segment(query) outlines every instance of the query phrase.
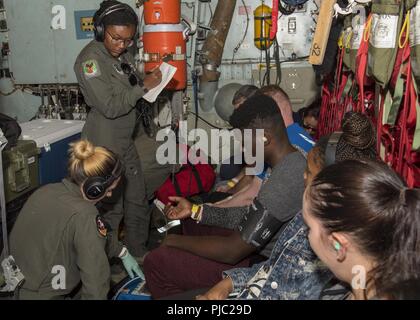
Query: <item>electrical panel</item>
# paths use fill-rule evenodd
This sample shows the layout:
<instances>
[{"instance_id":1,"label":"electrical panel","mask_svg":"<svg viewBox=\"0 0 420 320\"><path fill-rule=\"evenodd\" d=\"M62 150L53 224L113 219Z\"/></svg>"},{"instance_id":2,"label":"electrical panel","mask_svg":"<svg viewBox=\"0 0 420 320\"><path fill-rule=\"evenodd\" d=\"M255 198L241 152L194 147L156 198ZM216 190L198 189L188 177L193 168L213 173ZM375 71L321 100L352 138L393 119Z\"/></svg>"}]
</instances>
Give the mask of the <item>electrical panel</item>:
<instances>
[{"instance_id":1,"label":"electrical panel","mask_svg":"<svg viewBox=\"0 0 420 320\"><path fill-rule=\"evenodd\" d=\"M306 61L297 61L293 62L286 62L281 64L281 79L280 86L288 95L292 104L293 111L296 111L303 107L308 105L313 102L319 93L319 88L316 84L315 74L312 66ZM265 71L253 70L252 77L254 85L261 86L261 80L262 76L261 73L265 73ZM270 73L271 79L276 79L276 69L272 69Z\"/></svg>"},{"instance_id":2,"label":"electrical panel","mask_svg":"<svg viewBox=\"0 0 420 320\"><path fill-rule=\"evenodd\" d=\"M314 1L308 1L299 8L297 8L291 15L280 15L278 22L278 27L277 40L280 50L280 60L286 60L292 58L297 58L309 56L312 41L316 24L313 14L318 8Z\"/></svg>"},{"instance_id":3,"label":"electrical panel","mask_svg":"<svg viewBox=\"0 0 420 320\"><path fill-rule=\"evenodd\" d=\"M310 0L297 8L289 15L279 14L278 23L277 41L280 48L280 60L286 60L298 57L305 57L309 55L312 40L316 24L315 15L319 8L314 0ZM256 48L254 44L254 10L263 3L261 0L245 0L243 1L237 1L237 7L233 16L232 22L226 42L223 57L225 61L241 62L247 59L258 59L262 52ZM211 6L213 13L217 4L216 0ZM271 7L272 1L265 1L264 4ZM207 13L205 20L211 18L211 13ZM237 51L233 56L234 50L239 43ZM242 38L242 43L240 44Z\"/></svg>"},{"instance_id":4,"label":"electrical panel","mask_svg":"<svg viewBox=\"0 0 420 320\"><path fill-rule=\"evenodd\" d=\"M277 37L280 66L275 65L274 56L274 43L269 50L271 60L269 76L271 84L279 81L281 86L290 96L294 111L311 103L319 93L319 88L316 84L313 68L306 60L309 54L316 25L316 20L320 5L314 0L310 0L295 9L293 13L287 15L279 13ZM219 82L219 89L230 83L236 83L247 84L252 83L258 86L267 85L267 78L265 52L258 49L254 43L254 11L263 3L271 8L272 1L250 0L243 1L237 1L236 9L233 15L232 22L224 48L222 64L219 68L221 75ZM210 19L215 10L217 2L202 4L206 14L200 16L199 25L209 26ZM277 67L281 69L277 75ZM206 30L201 28L202 33Z\"/></svg>"}]
</instances>

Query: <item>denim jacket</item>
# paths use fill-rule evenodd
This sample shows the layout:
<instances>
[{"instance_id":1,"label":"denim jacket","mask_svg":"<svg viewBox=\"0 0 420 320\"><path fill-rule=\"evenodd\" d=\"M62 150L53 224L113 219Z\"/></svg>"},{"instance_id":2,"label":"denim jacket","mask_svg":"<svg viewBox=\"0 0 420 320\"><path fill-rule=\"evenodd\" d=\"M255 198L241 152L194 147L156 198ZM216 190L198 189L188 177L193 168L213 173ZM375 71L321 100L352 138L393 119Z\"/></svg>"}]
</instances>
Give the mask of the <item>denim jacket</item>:
<instances>
[{"instance_id":1,"label":"denim jacket","mask_svg":"<svg viewBox=\"0 0 420 320\"><path fill-rule=\"evenodd\" d=\"M318 299L322 290L332 277L332 273L328 269L317 257L311 248L307 236L307 228L303 220L301 211L290 221L279 237L268 260L248 268L242 268L232 269L224 272L224 277L229 276L232 280L234 289L232 295L236 295L236 299L256 299L295 300Z\"/></svg>"}]
</instances>

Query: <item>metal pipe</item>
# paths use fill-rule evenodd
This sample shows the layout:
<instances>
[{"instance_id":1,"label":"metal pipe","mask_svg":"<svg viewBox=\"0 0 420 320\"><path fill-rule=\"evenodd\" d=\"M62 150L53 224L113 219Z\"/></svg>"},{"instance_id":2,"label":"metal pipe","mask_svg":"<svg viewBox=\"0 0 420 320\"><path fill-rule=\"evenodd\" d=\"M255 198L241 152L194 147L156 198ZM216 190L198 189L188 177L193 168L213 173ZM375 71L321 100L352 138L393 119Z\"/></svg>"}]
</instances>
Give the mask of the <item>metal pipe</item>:
<instances>
[{"instance_id":1,"label":"metal pipe","mask_svg":"<svg viewBox=\"0 0 420 320\"><path fill-rule=\"evenodd\" d=\"M224 0L218 2L210 27L211 29L206 39L202 49L202 54L200 58L200 62L203 66L203 74L201 77L201 81L217 81L220 76L220 72L217 70L221 63L225 43L231 24L234 11L236 7L236 0Z\"/></svg>"},{"instance_id":2,"label":"metal pipe","mask_svg":"<svg viewBox=\"0 0 420 320\"><path fill-rule=\"evenodd\" d=\"M220 72L218 69L222 61L223 52L227 36L231 25L232 19L236 6L236 0L219 0L210 27L211 29L204 43L200 57L200 62L202 66L202 74L200 77L200 106L203 111L208 112L214 108L213 100L218 88L218 81L220 77Z\"/></svg>"}]
</instances>

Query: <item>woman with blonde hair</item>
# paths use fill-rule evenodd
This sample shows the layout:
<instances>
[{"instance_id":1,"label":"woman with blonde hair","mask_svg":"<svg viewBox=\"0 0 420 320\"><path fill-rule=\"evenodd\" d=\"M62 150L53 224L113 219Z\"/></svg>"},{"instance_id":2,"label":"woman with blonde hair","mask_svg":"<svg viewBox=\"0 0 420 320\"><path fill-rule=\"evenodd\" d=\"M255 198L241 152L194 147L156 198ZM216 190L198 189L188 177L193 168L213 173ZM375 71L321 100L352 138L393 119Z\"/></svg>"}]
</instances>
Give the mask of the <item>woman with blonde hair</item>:
<instances>
[{"instance_id":1,"label":"woman with blonde hair","mask_svg":"<svg viewBox=\"0 0 420 320\"><path fill-rule=\"evenodd\" d=\"M103 147L96 147L86 140L82 140L71 144L68 176L62 182L43 186L30 196L19 215L10 236L10 251L25 277L25 281L18 292L20 299L63 299L70 295L81 281L81 299L106 299L109 290L110 274L110 269L105 247L108 229L106 225L102 220L95 205L105 197L109 197L120 181L123 170L123 165L115 154Z\"/></svg>"}]
</instances>

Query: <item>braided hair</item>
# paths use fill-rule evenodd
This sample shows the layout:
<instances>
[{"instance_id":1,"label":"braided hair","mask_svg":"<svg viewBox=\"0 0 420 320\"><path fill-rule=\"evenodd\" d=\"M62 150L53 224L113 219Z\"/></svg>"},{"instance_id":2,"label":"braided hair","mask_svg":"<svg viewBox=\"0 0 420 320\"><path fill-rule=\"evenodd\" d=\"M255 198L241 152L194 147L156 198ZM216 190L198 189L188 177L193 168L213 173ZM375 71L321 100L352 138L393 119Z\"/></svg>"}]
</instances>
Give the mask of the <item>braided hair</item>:
<instances>
[{"instance_id":1,"label":"braided hair","mask_svg":"<svg viewBox=\"0 0 420 320\"><path fill-rule=\"evenodd\" d=\"M376 144L376 136L375 129L369 118L365 114L354 112L347 112L342 121L342 129L343 133L337 145L336 154L336 161L342 161L352 159L377 159Z\"/></svg>"},{"instance_id":2,"label":"braided hair","mask_svg":"<svg viewBox=\"0 0 420 320\"><path fill-rule=\"evenodd\" d=\"M342 123L342 131L343 133L337 144L336 151L336 162L340 162L346 160L377 160L376 143L376 134L375 129L368 117L364 114L353 112L349 112L345 114ZM329 138L330 136L328 135L320 138L313 149L313 152L317 155L314 157L316 164L322 168L325 166L325 155Z\"/></svg>"}]
</instances>

